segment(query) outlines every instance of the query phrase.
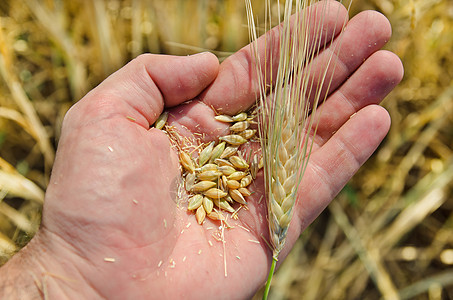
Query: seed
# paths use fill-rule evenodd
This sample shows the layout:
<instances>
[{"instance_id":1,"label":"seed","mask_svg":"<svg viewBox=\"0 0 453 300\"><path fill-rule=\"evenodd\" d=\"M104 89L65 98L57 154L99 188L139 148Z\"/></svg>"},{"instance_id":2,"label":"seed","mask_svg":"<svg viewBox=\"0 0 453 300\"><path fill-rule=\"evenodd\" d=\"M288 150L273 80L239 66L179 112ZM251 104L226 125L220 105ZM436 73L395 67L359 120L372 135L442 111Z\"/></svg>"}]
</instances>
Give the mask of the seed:
<instances>
[{"instance_id":1,"label":"seed","mask_svg":"<svg viewBox=\"0 0 453 300\"><path fill-rule=\"evenodd\" d=\"M228 188L227 183L228 180L225 175L222 175L221 177L221 181L220 179L219 182L220 189L225 190L229 189Z\"/></svg>"},{"instance_id":2,"label":"seed","mask_svg":"<svg viewBox=\"0 0 453 300\"><path fill-rule=\"evenodd\" d=\"M243 195L237 190L231 190L230 189L229 194L233 200L241 204L246 205L247 203Z\"/></svg>"},{"instance_id":3,"label":"seed","mask_svg":"<svg viewBox=\"0 0 453 300\"><path fill-rule=\"evenodd\" d=\"M248 116L247 117L247 113L243 112L240 113L232 117L232 120L235 122L245 121L246 120Z\"/></svg>"},{"instance_id":4,"label":"seed","mask_svg":"<svg viewBox=\"0 0 453 300\"><path fill-rule=\"evenodd\" d=\"M245 197L247 197L251 195L252 193L246 188L242 187L237 190Z\"/></svg>"},{"instance_id":5,"label":"seed","mask_svg":"<svg viewBox=\"0 0 453 300\"><path fill-rule=\"evenodd\" d=\"M219 144L212 150L211 158L210 156L210 162L212 162L216 160L216 159L220 157L220 156L224 151L226 143L224 142L223 142Z\"/></svg>"},{"instance_id":6,"label":"seed","mask_svg":"<svg viewBox=\"0 0 453 300\"><path fill-rule=\"evenodd\" d=\"M225 220L225 218L222 214L215 211L212 211L211 213L206 216L212 220L223 220L221 221Z\"/></svg>"},{"instance_id":7,"label":"seed","mask_svg":"<svg viewBox=\"0 0 453 300\"><path fill-rule=\"evenodd\" d=\"M229 159L229 160L233 165L235 167L239 169L245 169L249 168L249 166L246 161L242 158L238 156L231 156Z\"/></svg>"},{"instance_id":8,"label":"seed","mask_svg":"<svg viewBox=\"0 0 453 300\"><path fill-rule=\"evenodd\" d=\"M197 209L202 205L203 197L202 195L198 194L196 195L195 195L190 198L189 199L188 210L193 210Z\"/></svg>"},{"instance_id":9,"label":"seed","mask_svg":"<svg viewBox=\"0 0 453 300\"><path fill-rule=\"evenodd\" d=\"M231 116L225 115L220 115L213 117L218 121L222 122L227 123L233 122L233 118Z\"/></svg>"},{"instance_id":10,"label":"seed","mask_svg":"<svg viewBox=\"0 0 453 300\"><path fill-rule=\"evenodd\" d=\"M233 189L238 189L240 187L240 183L236 180L228 180L227 183L228 188Z\"/></svg>"},{"instance_id":11,"label":"seed","mask_svg":"<svg viewBox=\"0 0 453 300\"><path fill-rule=\"evenodd\" d=\"M220 156L221 159L227 158L235 154L238 150L238 146L227 146L224 151Z\"/></svg>"},{"instance_id":12,"label":"seed","mask_svg":"<svg viewBox=\"0 0 453 300\"><path fill-rule=\"evenodd\" d=\"M239 133L239 135L248 140L249 139L250 139L256 134L256 130L252 129L249 129L245 130Z\"/></svg>"},{"instance_id":13,"label":"seed","mask_svg":"<svg viewBox=\"0 0 453 300\"><path fill-rule=\"evenodd\" d=\"M232 166L234 165L227 160L219 158L218 158L214 161L219 167L227 165L226 166L234 167Z\"/></svg>"},{"instance_id":14,"label":"seed","mask_svg":"<svg viewBox=\"0 0 453 300\"><path fill-rule=\"evenodd\" d=\"M289 176L285 182L284 182L283 186L286 194L290 194L293 190L297 182L298 176L298 174L296 173L292 174L294 175Z\"/></svg>"},{"instance_id":15,"label":"seed","mask_svg":"<svg viewBox=\"0 0 453 300\"><path fill-rule=\"evenodd\" d=\"M255 116L251 116L247 118L247 121L251 124L258 124L255 120Z\"/></svg>"},{"instance_id":16,"label":"seed","mask_svg":"<svg viewBox=\"0 0 453 300\"><path fill-rule=\"evenodd\" d=\"M196 177L195 173L189 173L185 178L185 187L187 191L190 191L195 183Z\"/></svg>"},{"instance_id":17,"label":"seed","mask_svg":"<svg viewBox=\"0 0 453 300\"><path fill-rule=\"evenodd\" d=\"M212 181L217 179L223 174L221 171L217 171L218 170L214 171L207 171L200 173L197 174L197 178L200 180L205 181Z\"/></svg>"},{"instance_id":18,"label":"seed","mask_svg":"<svg viewBox=\"0 0 453 300\"><path fill-rule=\"evenodd\" d=\"M226 196L227 194L227 193L217 188L210 188L210 189L204 192L205 196L209 197L213 199L218 199Z\"/></svg>"},{"instance_id":19,"label":"seed","mask_svg":"<svg viewBox=\"0 0 453 300\"><path fill-rule=\"evenodd\" d=\"M255 154L252 159L250 166L250 172L253 179L255 179L258 171L259 169L259 161L258 156L259 155Z\"/></svg>"},{"instance_id":20,"label":"seed","mask_svg":"<svg viewBox=\"0 0 453 300\"><path fill-rule=\"evenodd\" d=\"M252 180L252 175L248 175L243 178L242 178L240 183L240 187L244 188L247 187L251 183L253 179Z\"/></svg>"},{"instance_id":21,"label":"seed","mask_svg":"<svg viewBox=\"0 0 453 300\"><path fill-rule=\"evenodd\" d=\"M182 151L180 151L180 162L183 167L190 173L193 173L195 170L195 168L191 157L186 152Z\"/></svg>"},{"instance_id":22,"label":"seed","mask_svg":"<svg viewBox=\"0 0 453 300\"><path fill-rule=\"evenodd\" d=\"M233 213L235 211L227 201L223 199L215 199L213 200L215 204L215 205L219 207L219 208L227 211L231 213Z\"/></svg>"},{"instance_id":23,"label":"seed","mask_svg":"<svg viewBox=\"0 0 453 300\"><path fill-rule=\"evenodd\" d=\"M226 178L234 180L240 180L247 175L245 174L247 173L245 173L241 171L237 171L233 173Z\"/></svg>"},{"instance_id":24,"label":"seed","mask_svg":"<svg viewBox=\"0 0 453 300\"><path fill-rule=\"evenodd\" d=\"M198 223L199 224L201 225L205 219L206 215L206 213L203 207L204 206L199 206L197 210L195 215Z\"/></svg>"},{"instance_id":25,"label":"seed","mask_svg":"<svg viewBox=\"0 0 453 300\"><path fill-rule=\"evenodd\" d=\"M262 156L259 161L258 168L259 169L263 168L264 166L264 160Z\"/></svg>"},{"instance_id":26,"label":"seed","mask_svg":"<svg viewBox=\"0 0 453 300\"><path fill-rule=\"evenodd\" d=\"M226 142L234 146L237 146L246 143L247 141L246 139L239 135L234 135L234 134L232 135L227 135L219 138L219 140L221 140Z\"/></svg>"},{"instance_id":27,"label":"seed","mask_svg":"<svg viewBox=\"0 0 453 300\"><path fill-rule=\"evenodd\" d=\"M207 164L205 165L200 168L194 169L197 171L203 173L201 172L212 171L217 171L219 170L217 165L215 164Z\"/></svg>"},{"instance_id":28,"label":"seed","mask_svg":"<svg viewBox=\"0 0 453 300\"><path fill-rule=\"evenodd\" d=\"M229 176L237 171L236 170L236 169L232 167L228 166L223 166L219 167L219 169L224 175Z\"/></svg>"},{"instance_id":29,"label":"seed","mask_svg":"<svg viewBox=\"0 0 453 300\"><path fill-rule=\"evenodd\" d=\"M249 122L245 121L241 121L236 123L231 126L230 127L230 131L235 132L242 132L247 129L250 125Z\"/></svg>"},{"instance_id":30,"label":"seed","mask_svg":"<svg viewBox=\"0 0 453 300\"><path fill-rule=\"evenodd\" d=\"M211 213L213 208L214 203L212 202L214 201L207 197L202 197L202 201L203 207L205 210L207 214Z\"/></svg>"},{"instance_id":31,"label":"seed","mask_svg":"<svg viewBox=\"0 0 453 300\"><path fill-rule=\"evenodd\" d=\"M224 199L229 202L232 203L235 201L230 197L232 196L228 195L223 198Z\"/></svg>"},{"instance_id":32,"label":"seed","mask_svg":"<svg viewBox=\"0 0 453 300\"><path fill-rule=\"evenodd\" d=\"M154 127L158 129L162 129L166 123L168 118L168 112L163 112L157 119L155 123L154 122Z\"/></svg>"},{"instance_id":33,"label":"seed","mask_svg":"<svg viewBox=\"0 0 453 300\"><path fill-rule=\"evenodd\" d=\"M191 190L193 192L202 192L206 191L215 186L216 186L216 183L211 181L201 181L194 185L193 186Z\"/></svg>"},{"instance_id":34,"label":"seed","mask_svg":"<svg viewBox=\"0 0 453 300\"><path fill-rule=\"evenodd\" d=\"M204 165L210 158L212 153L215 142L213 140L207 147L202 150L199 156L199 165L200 167Z\"/></svg>"}]
</instances>

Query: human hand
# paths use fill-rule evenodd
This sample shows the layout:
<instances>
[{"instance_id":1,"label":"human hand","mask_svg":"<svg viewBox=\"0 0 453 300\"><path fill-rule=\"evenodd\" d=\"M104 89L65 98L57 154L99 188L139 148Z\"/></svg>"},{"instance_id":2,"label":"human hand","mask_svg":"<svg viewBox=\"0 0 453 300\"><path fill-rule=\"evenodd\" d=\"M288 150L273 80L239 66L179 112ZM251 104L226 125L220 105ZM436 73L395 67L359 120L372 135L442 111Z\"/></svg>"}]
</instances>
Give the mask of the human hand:
<instances>
[{"instance_id":1,"label":"human hand","mask_svg":"<svg viewBox=\"0 0 453 300\"><path fill-rule=\"evenodd\" d=\"M41 230L25 249L4 267L9 270L25 264L33 266L34 278L36 286L53 298L69 297L128 299L214 298L219 299L249 298L264 284L272 253L261 237L268 234L265 202L259 203L263 182L260 176L255 182L255 195L249 198L249 210L240 212L239 219L231 225L241 225L250 231L237 226L224 231L226 244L216 241L211 235L219 224L208 220L202 227L197 224L193 215L177 205L177 185L180 174L178 157L164 132L150 127L166 106L170 111L169 124L180 129L180 134L190 137L194 132L205 133L207 141L225 133L226 128L214 120L212 107L223 113L232 114L250 107L256 101L255 86L251 74L254 70L250 48L245 47L219 65L215 56L207 53L186 57L142 55L111 76L77 103L66 115L50 184L47 190ZM375 12L363 12L351 20L342 34L343 43L331 94L323 105L319 128L309 166L302 182L299 198L285 247L279 258L284 258L302 231L312 222L376 148L387 133L390 123L388 113L377 105L402 78L402 65L393 53L378 50L390 39L390 26L386 18ZM229 273L225 276L224 254ZM332 18L337 19L337 10L333 9Z\"/></svg>"}]
</instances>

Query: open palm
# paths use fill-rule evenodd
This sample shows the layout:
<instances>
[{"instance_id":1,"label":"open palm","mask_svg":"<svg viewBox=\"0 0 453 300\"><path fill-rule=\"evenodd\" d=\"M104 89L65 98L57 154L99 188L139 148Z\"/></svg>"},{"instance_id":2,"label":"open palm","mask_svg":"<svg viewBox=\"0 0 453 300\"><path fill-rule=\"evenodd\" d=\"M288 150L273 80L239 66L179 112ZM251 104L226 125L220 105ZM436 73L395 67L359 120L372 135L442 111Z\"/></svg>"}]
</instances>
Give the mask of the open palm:
<instances>
[{"instance_id":1,"label":"open palm","mask_svg":"<svg viewBox=\"0 0 453 300\"><path fill-rule=\"evenodd\" d=\"M257 192L249 200L249 210L241 210L238 221L230 221L234 228L222 230L219 223L208 220L201 227L183 205L178 206L178 186L180 182L179 160L165 133L156 129L149 129L165 107L170 109L169 124L179 129L181 135L190 137L194 132L205 134L207 140L223 135L227 129L213 119L213 108L223 113L232 114L248 108L255 102L256 94L251 73L254 69L249 48L245 47L219 65L216 57L206 53L188 57L145 55L139 57L111 76L70 109L65 119L57 156L46 198L42 228L30 245L29 251L38 245L46 251L40 259L49 273L47 294L71 296L75 293L111 299L201 299L230 299L251 297L263 284L269 267L271 251L264 241L268 234L265 201L261 201L263 179L259 175L252 188ZM391 31L387 20L376 12L364 12L353 18L342 33L343 44L330 96L323 105L320 125L309 167L303 179L296 211L290 229L287 243L280 257L284 258L302 230L312 222L376 148L387 133L390 122L387 112L377 105L402 78L402 66L395 54L379 50L390 37ZM215 238L222 234L226 243L220 242ZM331 18L339 17L335 8Z\"/></svg>"}]
</instances>

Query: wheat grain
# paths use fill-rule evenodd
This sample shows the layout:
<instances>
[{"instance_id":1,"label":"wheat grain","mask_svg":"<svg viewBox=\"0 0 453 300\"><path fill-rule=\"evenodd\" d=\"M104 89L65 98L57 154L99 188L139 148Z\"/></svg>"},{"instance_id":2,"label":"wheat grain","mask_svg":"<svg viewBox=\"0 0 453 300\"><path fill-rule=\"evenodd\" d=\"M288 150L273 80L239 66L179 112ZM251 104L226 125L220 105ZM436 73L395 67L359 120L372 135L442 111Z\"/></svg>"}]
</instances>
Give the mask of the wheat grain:
<instances>
[{"instance_id":1,"label":"wheat grain","mask_svg":"<svg viewBox=\"0 0 453 300\"><path fill-rule=\"evenodd\" d=\"M157 129L162 129L165 125L167 121L168 117L168 112L165 111L160 115L154 124L154 127Z\"/></svg>"},{"instance_id":2,"label":"wheat grain","mask_svg":"<svg viewBox=\"0 0 453 300\"><path fill-rule=\"evenodd\" d=\"M191 191L196 193L197 192L203 192L208 190L216 186L216 183L211 181L201 181L195 184L194 184L191 190Z\"/></svg>"},{"instance_id":3,"label":"wheat grain","mask_svg":"<svg viewBox=\"0 0 453 300\"><path fill-rule=\"evenodd\" d=\"M231 166L226 165L224 166L219 167L219 170L224 174L222 175L229 176L237 171L236 170L235 168Z\"/></svg>"},{"instance_id":4,"label":"wheat grain","mask_svg":"<svg viewBox=\"0 0 453 300\"><path fill-rule=\"evenodd\" d=\"M200 224L201 225L204 221L206 216L206 212L203 207L204 206L199 206L197 210L196 209L196 214L195 214L198 224Z\"/></svg>"},{"instance_id":5,"label":"wheat grain","mask_svg":"<svg viewBox=\"0 0 453 300\"><path fill-rule=\"evenodd\" d=\"M235 132L242 132L247 129L250 125L251 124L247 121L241 121L237 122L229 127L230 131Z\"/></svg>"},{"instance_id":6,"label":"wheat grain","mask_svg":"<svg viewBox=\"0 0 453 300\"><path fill-rule=\"evenodd\" d=\"M227 146L224 151L220 156L221 159L224 159L229 157L233 155L238 152L238 147L236 146Z\"/></svg>"},{"instance_id":7,"label":"wheat grain","mask_svg":"<svg viewBox=\"0 0 453 300\"><path fill-rule=\"evenodd\" d=\"M227 180L226 184L229 189L238 189L240 187L240 183L236 180Z\"/></svg>"},{"instance_id":8,"label":"wheat grain","mask_svg":"<svg viewBox=\"0 0 453 300\"><path fill-rule=\"evenodd\" d=\"M234 122L232 117L227 115L219 115L214 117L215 119L221 122L228 123Z\"/></svg>"},{"instance_id":9,"label":"wheat grain","mask_svg":"<svg viewBox=\"0 0 453 300\"><path fill-rule=\"evenodd\" d=\"M257 131L258 130L252 129L247 129L243 131L238 133L239 135L248 140L255 136L255 135Z\"/></svg>"},{"instance_id":10,"label":"wheat grain","mask_svg":"<svg viewBox=\"0 0 453 300\"><path fill-rule=\"evenodd\" d=\"M240 187L244 188L250 185L253 179L252 180L252 175L250 174L245 177L241 179L240 183Z\"/></svg>"},{"instance_id":11,"label":"wheat grain","mask_svg":"<svg viewBox=\"0 0 453 300\"><path fill-rule=\"evenodd\" d=\"M229 160L233 165L235 167L238 169L244 170L249 168L249 166L246 161L242 158L238 156L231 156L229 159Z\"/></svg>"},{"instance_id":12,"label":"wheat grain","mask_svg":"<svg viewBox=\"0 0 453 300\"><path fill-rule=\"evenodd\" d=\"M183 151L180 151L180 162L183 167L190 173L192 173L195 171L195 167L190 155Z\"/></svg>"},{"instance_id":13,"label":"wheat grain","mask_svg":"<svg viewBox=\"0 0 453 300\"><path fill-rule=\"evenodd\" d=\"M211 164L213 162L221 156L225 149L226 143L224 142L220 143L213 149L209 162L210 160Z\"/></svg>"},{"instance_id":14,"label":"wheat grain","mask_svg":"<svg viewBox=\"0 0 453 300\"><path fill-rule=\"evenodd\" d=\"M193 196L189 199L188 210L194 210L199 208L202 204L203 200L203 196L202 196L199 194Z\"/></svg>"},{"instance_id":15,"label":"wheat grain","mask_svg":"<svg viewBox=\"0 0 453 300\"><path fill-rule=\"evenodd\" d=\"M221 137L220 136L220 140L224 141L234 146L238 146L243 144L247 142L247 140L243 137L242 136L233 134L234 135L229 135Z\"/></svg>"},{"instance_id":16,"label":"wheat grain","mask_svg":"<svg viewBox=\"0 0 453 300\"><path fill-rule=\"evenodd\" d=\"M202 167L205 163L209 161L210 157L211 157L215 142L213 140L207 147L202 150L199 156L199 163L198 161L199 167Z\"/></svg>"},{"instance_id":17,"label":"wheat grain","mask_svg":"<svg viewBox=\"0 0 453 300\"><path fill-rule=\"evenodd\" d=\"M232 117L232 120L235 122L239 122L247 120L248 116L246 112L242 112Z\"/></svg>"},{"instance_id":18,"label":"wheat grain","mask_svg":"<svg viewBox=\"0 0 453 300\"><path fill-rule=\"evenodd\" d=\"M235 210L234 209L229 203L229 202L223 199L213 199L214 204L221 209L222 209L231 213L234 213Z\"/></svg>"},{"instance_id":19,"label":"wheat grain","mask_svg":"<svg viewBox=\"0 0 453 300\"><path fill-rule=\"evenodd\" d=\"M210 163L205 165L200 168L195 169L195 171L201 172L202 174L202 172L211 171L218 171L219 169L217 165L216 164L212 164Z\"/></svg>"},{"instance_id":20,"label":"wheat grain","mask_svg":"<svg viewBox=\"0 0 453 300\"><path fill-rule=\"evenodd\" d=\"M240 180L246 176L247 174L244 172L240 171L236 171L234 172L228 176L227 177L228 179L233 180Z\"/></svg>"},{"instance_id":21,"label":"wheat grain","mask_svg":"<svg viewBox=\"0 0 453 300\"><path fill-rule=\"evenodd\" d=\"M229 194L233 200L241 204L246 205L247 203L243 195L237 190L229 190Z\"/></svg>"},{"instance_id":22,"label":"wheat grain","mask_svg":"<svg viewBox=\"0 0 453 300\"><path fill-rule=\"evenodd\" d=\"M211 213L206 216L212 220L219 221L217 220L224 221L225 219L225 217L220 213L216 211L212 211Z\"/></svg>"},{"instance_id":23,"label":"wheat grain","mask_svg":"<svg viewBox=\"0 0 453 300\"><path fill-rule=\"evenodd\" d=\"M239 189L238 187L238 191L245 197L247 197L251 195L252 194L248 189L244 187L240 187Z\"/></svg>"},{"instance_id":24,"label":"wheat grain","mask_svg":"<svg viewBox=\"0 0 453 300\"><path fill-rule=\"evenodd\" d=\"M213 200L208 197L202 197L202 201L203 207L205 210L207 214L211 213L213 209L214 204Z\"/></svg>"},{"instance_id":25,"label":"wheat grain","mask_svg":"<svg viewBox=\"0 0 453 300\"><path fill-rule=\"evenodd\" d=\"M215 170L212 170L208 171L204 171L206 172L199 173L196 175L199 180L206 181L213 181L217 179L223 174L221 171Z\"/></svg>"},{"instance_id":26,"label":"wheat grain","mask_svg":"<svg viewBox=\"0 0 453 300\"><path fill-rule=\"evenodd\" d=\"M219 199L224 197L228 194L222 190L221 190L217 188L210 188L210 189L204 192L205 196L206 196L213 199Z\"/></svg>"},{"instance_id":27,"label":"wheat grain","mask_svg":"<svg viewBox=\"0 0 453 300\"><path fill-rule=\"evenodd\" d=\"M213 161L220 167L224 166L228 166L233 167L233 164L230 162L224 159L218 158Z\"/></svg>"}]
</instances>

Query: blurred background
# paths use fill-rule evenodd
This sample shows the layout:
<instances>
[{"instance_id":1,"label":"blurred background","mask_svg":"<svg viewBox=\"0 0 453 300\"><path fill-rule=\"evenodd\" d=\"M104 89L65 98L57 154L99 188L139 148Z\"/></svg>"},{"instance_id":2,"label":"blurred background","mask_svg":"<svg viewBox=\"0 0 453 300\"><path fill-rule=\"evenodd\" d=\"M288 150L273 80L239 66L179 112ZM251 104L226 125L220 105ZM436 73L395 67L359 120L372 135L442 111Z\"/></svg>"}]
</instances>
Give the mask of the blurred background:
<instances>
[{"instance_id":1,"label":"blurred background","mask_svg":"<svg viewBox=\"0 0 453 300\"><path fill-rule=\"evenodd\" d=\"M333 203L304 233L274 279L270 299L453 299L453 192L452 188L453 170L453 0L355 0L350 11L351 16L363 10L374 9L384 13L392 23L394 34L386 48L398 54L405 66L405 79L382 103L392 115L392 130L375 154L348 184ZM93 1L35 0L1 0L0 5L0 266L31 239L39 227L42 206L59 136L62 119L67 109L92 88L132 58L144 52L184 55L208 50L214 52L221 60L248 43L244 0L97 0ZM263 11L263 0L254 0L255 12Z\"/></svg>"}]
</instances>

